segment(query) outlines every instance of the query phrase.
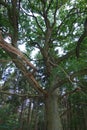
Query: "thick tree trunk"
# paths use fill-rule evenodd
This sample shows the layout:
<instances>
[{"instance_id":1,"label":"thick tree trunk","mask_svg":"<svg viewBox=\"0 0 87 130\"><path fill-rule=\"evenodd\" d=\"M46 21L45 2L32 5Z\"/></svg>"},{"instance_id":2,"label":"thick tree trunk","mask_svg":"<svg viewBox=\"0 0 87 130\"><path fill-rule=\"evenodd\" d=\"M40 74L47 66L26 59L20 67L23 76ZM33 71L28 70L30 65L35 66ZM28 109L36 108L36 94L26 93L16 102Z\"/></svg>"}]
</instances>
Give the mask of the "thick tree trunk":
<instances>
[{"instance_id":1,"label":"thick tree trunk","mask_svg":"<svg viewBox=\"0 0 87 130\"><path fill-rule=\"evenodd\" d=\"M58 108L58 98L57 91L53 92L48 98L46 98L45 106L46 110L46 124L47 122L46 126L46 130L62 130L62 126L59 113Z\"/></svg>"}]
</instances>

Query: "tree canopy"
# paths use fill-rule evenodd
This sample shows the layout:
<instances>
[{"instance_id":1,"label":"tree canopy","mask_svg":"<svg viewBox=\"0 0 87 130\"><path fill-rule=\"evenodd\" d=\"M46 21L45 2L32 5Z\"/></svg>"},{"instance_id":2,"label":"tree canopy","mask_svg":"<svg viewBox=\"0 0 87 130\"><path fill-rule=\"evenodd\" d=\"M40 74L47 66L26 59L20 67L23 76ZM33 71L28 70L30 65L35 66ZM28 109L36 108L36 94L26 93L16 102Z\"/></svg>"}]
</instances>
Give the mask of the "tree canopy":
<instances>
[{"instance_id":1,"label":"tree canopy","mask_svg":"<svg viewBox=\"0 0 87 130\"><path fill-rule=\"evenodd\" d=\"M0 0L0 116L0 126L2 130L17 129L23 130L27 129L34 130L79 130L87 129L87 116L86 118L87 110L87 4L86 0L48 0ZM24 46L24 51L20 50L20 46Z\"/></svg>"}]
</instances>

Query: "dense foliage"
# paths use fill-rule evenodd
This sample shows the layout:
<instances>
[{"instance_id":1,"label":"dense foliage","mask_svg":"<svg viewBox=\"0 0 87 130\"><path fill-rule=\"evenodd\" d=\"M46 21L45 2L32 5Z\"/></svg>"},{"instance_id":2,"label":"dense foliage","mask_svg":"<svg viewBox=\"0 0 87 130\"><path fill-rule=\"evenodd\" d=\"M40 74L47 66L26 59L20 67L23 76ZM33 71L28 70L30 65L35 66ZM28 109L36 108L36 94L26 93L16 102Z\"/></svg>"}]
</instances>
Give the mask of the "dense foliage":
<instances>
[{"instance_id":1,"label":"dense foliage","mask_svg":"<svg viewBox=\"0 0 87 130\"><path fill-rule=\"evenodd\" d=\"M70 1L66 0L7 0L0 0L0 56L0 129L3 130L49 130L45 128L49 128L46 123L46 110L45 103L48 97L50 97L56 91L55 97L57 95L58 108L59 116L61 119L63 130L87 130L87 67L87 4L86 0L74 0ZM19 49L22 45L24 47L24 51Z\"/></svg>"}]
</instances>

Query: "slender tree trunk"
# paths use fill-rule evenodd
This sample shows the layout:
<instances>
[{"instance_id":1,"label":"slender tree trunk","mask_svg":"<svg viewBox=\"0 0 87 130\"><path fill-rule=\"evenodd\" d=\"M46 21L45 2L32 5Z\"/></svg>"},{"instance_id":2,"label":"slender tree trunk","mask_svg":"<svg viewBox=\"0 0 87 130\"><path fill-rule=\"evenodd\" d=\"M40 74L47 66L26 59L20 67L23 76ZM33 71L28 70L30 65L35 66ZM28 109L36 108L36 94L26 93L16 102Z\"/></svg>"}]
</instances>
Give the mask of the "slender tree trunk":
<instances>
[{"instance_id":1,"label":"slender tree trunk","mask_svg":"<svg viewBox=\"0 0 87 130\"><path fill-rule=\"evenodd\" d=\"M29 99L30 100L28 110L27 123L27 130L30 130L30 126L32 113L32 107L31 109L32 105L32 101Z\"/></svg>"},{"instance_id":2,"label":"slender tree trunk","mask_svg":"<svg viewBox=\"0 0 87 130\"><path fill-rule=\"evenodd\" d=\"M84 119L85 129L87 129L87 110L84 108L83 107Z\"/></svg>"},{"instance_id":3,"label":"slender tree trunk","mask_svg":"<svg viewBox=\"0 0 87 130\"><path fill-rule=\"evenodd\" d=\"M38 107L39 103L38 105L38 99L34 104L34 112L33 110L34 114L33 112L34 123L35 125L34 126L34 130L38 130Z\"/></svg>"},{"instance_id":4,"label":"slender tree trunk","mask_svg":"<svg viewBox=\"0 0 87 130\"><path fill-rule=\"evenodd\" d=\"M20 125L20 130L23 130L23 113L24 105L24 101L21 106L21 111L19 119Z\"/></svg>"},{"instance_id":5,"label":"slender tree trunk","mask_svg":"<svg viewBox=\"0 0 87 130\"><path fill-rule=\"evenodd\" d=\"M58 108L58 98L57 91L53 92L48 98L46 98L45 106L46 112L46 130L63 130L62 127L62 126L59 113Z\"/></svg>"}]
</instances>

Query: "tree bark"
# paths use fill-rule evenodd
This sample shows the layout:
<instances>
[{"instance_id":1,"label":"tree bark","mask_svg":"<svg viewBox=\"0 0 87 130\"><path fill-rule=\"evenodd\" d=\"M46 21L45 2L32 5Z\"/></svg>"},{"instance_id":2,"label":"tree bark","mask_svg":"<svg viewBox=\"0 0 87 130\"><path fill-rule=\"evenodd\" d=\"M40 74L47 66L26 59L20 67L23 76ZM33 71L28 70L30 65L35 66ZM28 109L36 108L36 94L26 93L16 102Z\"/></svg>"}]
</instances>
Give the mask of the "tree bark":
<instances>
[{"instance_id":1,"label":"tree bark","mask_svg":"<svg viewBox=\"0 0 87 130\"><path fill-rule=\"evenodd\" d=\"M54 93L53 91L53 93L49 95L50 96L46 98L45 106L46 112L46 130L63 130L62 127L61 121L58 108L58 95L56 90Z\"/></svg>"}]
</instances>

